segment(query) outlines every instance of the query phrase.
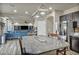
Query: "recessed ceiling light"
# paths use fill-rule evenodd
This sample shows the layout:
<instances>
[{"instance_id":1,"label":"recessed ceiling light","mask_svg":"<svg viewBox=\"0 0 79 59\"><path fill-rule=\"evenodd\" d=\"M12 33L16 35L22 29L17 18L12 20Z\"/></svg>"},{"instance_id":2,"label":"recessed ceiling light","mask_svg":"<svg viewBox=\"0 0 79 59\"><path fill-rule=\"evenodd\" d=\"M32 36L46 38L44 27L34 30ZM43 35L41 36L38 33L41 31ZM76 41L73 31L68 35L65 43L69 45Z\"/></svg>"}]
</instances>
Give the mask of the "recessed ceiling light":
<instances>
[{"instance_id":1,"label":"recessed ceiling light","mask_svg":"<svg viewBox=\"0 0 79 59\"><path fill-rule=\"evenodd\" d=\"M16 10L12 10L16 13L18 11Z\"/></svg>"},{"instance_id":2,"label":"recessed ceiling light","mask_svg":"<svg viewBox=\"0 0 79 59\"><path fill-rule=\"evenodd\" d=\"M52 10L52 7L49 7L49 10Z\"/></svg>"},{"instance_id":3,"label":"recessed ceiling light","mask_svg":"<svg viewBox=\"0 0 79 59\"><path fill-rule=\"evenodd\" d=\"M45 15L45 12L40 12L41 15Z\"/></svg>"},{"instance_id":4,"label":"recessed ceiling light","mask_svg":"<svg viewBox=\"0 0 79 59\"><path fill-rule=\"evenodd\" d=\"M28 14L27 10L26 12L25 10L25 14Z\"/></svg>"},{"instance_id":5,"label":"recessed ceiling light","mask_svg":"<svg viewBox=\"0 0 79 59\"><path fill-rule=\"evenodd\" d=\"M27 24L30 26L32 26L32 23Z\"/></svg>"},{"instance_id":6,"label":"recessed ceiling light","mask_svg":"<svg viewBox=\"0 0 79 59\"><path fill-rule=\"evenodd\" d=\"M14 25L19 25L19 23L15 22Z\"/></svg>"},{"instance_id":7,"label":"recessed ceiling light","mask_svg":"<svg viewBox=\"0 0 79 59\"><path fill-rule=\"evenodd\" d=\"M37 15L34 17L38 18L41 16Z\"/></svg>"}]
</instances>

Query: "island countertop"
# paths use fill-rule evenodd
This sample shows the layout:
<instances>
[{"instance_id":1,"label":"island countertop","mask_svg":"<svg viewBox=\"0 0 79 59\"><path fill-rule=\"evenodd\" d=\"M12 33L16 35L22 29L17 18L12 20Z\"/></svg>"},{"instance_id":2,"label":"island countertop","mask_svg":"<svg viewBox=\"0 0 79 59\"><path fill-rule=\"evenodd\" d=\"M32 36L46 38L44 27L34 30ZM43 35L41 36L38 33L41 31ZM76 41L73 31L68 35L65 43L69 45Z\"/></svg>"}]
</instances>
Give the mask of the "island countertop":
<instances>
[{"instance_id":1,"label":"island countertop","mask_svg":"<svg viewBox=\"0 0 79 59\"><path fill-rule=\"evenodd\" d=\"M47 51L54 50L66 47L70 46L68 45L70 44L62 40L60 40L53 38L45 36L23 36L22 39L22 44L23 44L25 49L27 53L38 54L42 53Z\"/></svg>"}]
</instances>

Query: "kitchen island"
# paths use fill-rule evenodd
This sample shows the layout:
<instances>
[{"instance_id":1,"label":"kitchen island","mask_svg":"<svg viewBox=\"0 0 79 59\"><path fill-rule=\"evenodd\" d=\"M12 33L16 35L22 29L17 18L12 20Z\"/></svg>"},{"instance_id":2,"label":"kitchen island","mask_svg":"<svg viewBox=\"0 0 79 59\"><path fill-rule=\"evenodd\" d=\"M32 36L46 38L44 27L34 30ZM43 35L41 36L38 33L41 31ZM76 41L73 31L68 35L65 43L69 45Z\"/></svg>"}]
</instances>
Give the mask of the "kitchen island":
<instances>
[{"instance_id":1,"label":"kitchen island","mask_svg":"<svg viewBox=\"0 0 79 59\"><path fill-rule=\"evenodd\" d=\"M45 52L56 50L68 47L69 45L70 44L62 40L56 39L51 37L43 36L23 36L21 42L22 40L22 48L24 48L23 52L24 51L27 53L25 54L29 53L27 54L32 54L36 55L37 54L41 54ZM66 50L65 51L66 53Z\"/></svg>"}]
</instances>

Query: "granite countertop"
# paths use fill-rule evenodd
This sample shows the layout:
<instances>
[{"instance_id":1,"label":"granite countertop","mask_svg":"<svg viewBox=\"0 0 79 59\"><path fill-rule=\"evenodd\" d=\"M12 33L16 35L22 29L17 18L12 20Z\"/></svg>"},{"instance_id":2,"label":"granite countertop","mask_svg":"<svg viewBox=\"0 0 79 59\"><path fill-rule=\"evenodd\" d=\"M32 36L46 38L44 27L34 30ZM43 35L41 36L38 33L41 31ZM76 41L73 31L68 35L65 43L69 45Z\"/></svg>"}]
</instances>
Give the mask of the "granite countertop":
<instances>
[{"instance_id":1,"label":"granite countertop","mask_svg":"<svg viewBox=\"0 0 79 59\"><path fill-rule=\"evenodd\" d=\"M51 37L43 36L23 36L22 39L23 44L27 53L38 54L42 53L47 51L54 50L61 48L63 48L69 46L69 43L65 42L66 41L56 39Z\"/></svg>"},{"instance_id":2,"label":"granite countertop","mask_svg":"<svg viewBox=\"0 0 79 59\"><path fill-rule=\"evenodd\" d=\"M0 55L20 55L21 53L19 42L19 40L10 40L8 41L4 44L0 45Z\"/></svg>"},{"instance_id":3,"label":"granite countertop","mask_svg":"<svg viewBox=\"0 0 79 59\"><path fill-rule=\"evenodd\" d=\"M70 34L70 36L77 37L79 37L79 33L75 32L75 33Z\"/></svg>"}]
</instances>

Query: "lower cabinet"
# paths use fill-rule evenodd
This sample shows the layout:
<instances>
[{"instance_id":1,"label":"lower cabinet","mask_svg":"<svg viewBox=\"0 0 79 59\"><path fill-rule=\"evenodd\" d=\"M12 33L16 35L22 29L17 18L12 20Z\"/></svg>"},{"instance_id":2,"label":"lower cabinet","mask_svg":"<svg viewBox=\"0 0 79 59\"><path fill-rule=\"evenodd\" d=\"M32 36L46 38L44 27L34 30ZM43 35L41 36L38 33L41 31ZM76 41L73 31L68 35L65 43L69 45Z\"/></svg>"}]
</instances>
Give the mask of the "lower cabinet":
<instances>
[{"instance_id":1,"label":"lower cabinet","mask_svg":"<svg viewBox=\"0 0 79 59\"><path fill-rule=\"evenodd\" d=\"M79 37L76 37L70 36L70 49L74 51L79 53Z\"/></svg>"}]
</instances>

